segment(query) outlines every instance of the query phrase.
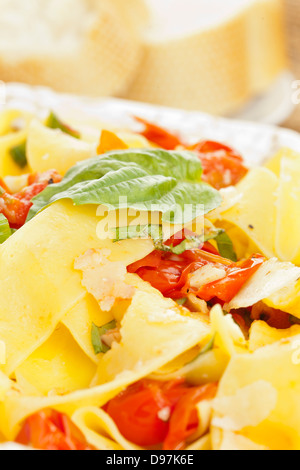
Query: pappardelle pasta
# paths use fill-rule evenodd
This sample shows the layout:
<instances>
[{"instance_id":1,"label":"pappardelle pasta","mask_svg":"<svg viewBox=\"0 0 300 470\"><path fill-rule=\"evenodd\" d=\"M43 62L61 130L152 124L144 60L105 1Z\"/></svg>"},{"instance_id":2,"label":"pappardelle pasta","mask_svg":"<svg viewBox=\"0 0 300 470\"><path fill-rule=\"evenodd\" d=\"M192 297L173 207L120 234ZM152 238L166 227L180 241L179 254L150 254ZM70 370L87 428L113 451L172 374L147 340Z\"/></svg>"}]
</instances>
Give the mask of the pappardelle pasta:
<instances>
[{"instance_id":1,"label":"pappardelle pasta","mask_svg":"<svg viewBox=\"0 0 300 470\"><path fill-rule=\"evenodd\" d=\"M133 130L67 122L51 111L44 121L22 110L5 110L0 116L0 440L43 450L300 450L300 263L300 155L288 149L270 157L264 166L248 169L239 153L227 145L212 141L191 142L140 117L133 117Z\"/></svg>"}]
</instances>

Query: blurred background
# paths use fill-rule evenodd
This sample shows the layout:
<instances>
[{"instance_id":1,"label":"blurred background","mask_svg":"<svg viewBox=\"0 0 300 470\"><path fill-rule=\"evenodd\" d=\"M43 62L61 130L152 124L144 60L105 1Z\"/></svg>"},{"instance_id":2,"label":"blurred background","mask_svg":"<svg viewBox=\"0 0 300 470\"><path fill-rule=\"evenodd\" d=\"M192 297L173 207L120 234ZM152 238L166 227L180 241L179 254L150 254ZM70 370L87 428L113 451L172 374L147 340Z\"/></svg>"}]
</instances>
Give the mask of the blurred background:
<instances>
[{"instance_id":1,"label":"blurred background","mask_svg":"<svg viewBox=\"0 0 300 470\"><path fill-rule=\"evenodd\" d=\"M300 131L300 0L25 0L0 0L0 80L7 82L18 82L50 87L56 91L101 97L109 96L195 111L204 111L212 114L275 124Z\"/></svg>"}]
</instances>

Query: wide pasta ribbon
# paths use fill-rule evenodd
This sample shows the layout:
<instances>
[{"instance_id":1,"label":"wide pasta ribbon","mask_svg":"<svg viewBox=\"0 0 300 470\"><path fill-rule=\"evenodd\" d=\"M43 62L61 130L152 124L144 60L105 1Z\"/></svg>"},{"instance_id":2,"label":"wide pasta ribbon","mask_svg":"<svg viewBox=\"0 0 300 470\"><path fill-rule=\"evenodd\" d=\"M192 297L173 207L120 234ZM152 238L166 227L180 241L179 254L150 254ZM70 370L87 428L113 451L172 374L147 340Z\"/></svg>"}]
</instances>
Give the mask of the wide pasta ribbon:
<instances>
[{"instance_id":1,"label":"wide pasta ribbon","mask_svg":"<svg viewBox=\"0 0 300 470\"><path fill-rule=\"evenodd\" d=\"M60 321L74 306L85 299L87 293L81 284L81 276L74 268L75 259L90 248L110 248L116 257L128 264L150 253L154 247L150 240L128 240L115 244L108 238L102 238L96 229L100 219L96 217L95 206L74 207L70 201L63 201L53 205L24 226L0 247L0 340L6 344L6 363L1 369L9 376L33 352L49 338Z\"/></svg>"},{"instance_id":2,"label":"wide pasta ribbon","mask_svg":"<svg viewBox=\"0 0 300 470\"><path fill-rule=\"evenodd\" d=\"M145 282L145 291L138 290L134 296L131 304L124 317L120 331L122 339L120 344L115 343L110 351L101 357L98 367L98 375L96 386L73 392L63 396L31 397L12 391L6 395L3 407L3 419L0 424L5 428L1 430L9 440L14 438L23 419L36 411L46 408L55 408L72 416L74 412L82 407L89 406L101 407L130 384L135 382L157 370L173 360L177 356L192 348L210 335L210 327L171 300L164 297Z\"/></svg>"}]
</instances>

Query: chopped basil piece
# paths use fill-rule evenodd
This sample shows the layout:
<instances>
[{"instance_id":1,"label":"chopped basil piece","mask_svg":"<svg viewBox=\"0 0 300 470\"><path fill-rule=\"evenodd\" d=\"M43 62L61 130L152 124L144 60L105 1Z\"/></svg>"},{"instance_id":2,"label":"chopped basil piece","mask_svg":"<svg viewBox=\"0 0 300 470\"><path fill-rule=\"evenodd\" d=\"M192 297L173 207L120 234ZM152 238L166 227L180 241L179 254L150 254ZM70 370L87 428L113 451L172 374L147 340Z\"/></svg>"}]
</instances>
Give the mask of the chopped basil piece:
<instances>
[{"instance_id":1,"label":"chopped basil piece","mask_svg":"<svg viewBox=\"0 0 300 470\"><path fill-rule=\"evenodd\" d=\"M203 242L203 237L199 236L191 236L189 237L188 237L179 244L176 246L170 245L172 246L167 246L163 244L161 245L157 245L156 243L156 248L161 250L164 251L172 252L174 254L179 255L183 253L188 250L191 250L199 248L199 247Z\"/></svg>"},{"instance_id":2,"label":"chopped basil piece","mask_svg":"<svg viewBox=\"0 0 300 470\"><path fill-rule=\"evenodd\" d=\"M234 250L233 244L231 240L224 230L223 232L218 235L215 239L217 244L220 255L224 258L229 259L234 262L237 262L237 256Z\"/></svg>"},{"instance_id":3,"label":"chopped basil piece","mask_svg":"<svg viewBox=\"0 0 300 470\"><path fill-rule=\"evenodd\" d=\"M63 132L79 140L81 136L79 132L73 129L69 126L61 121L55 114L56 113L51 112L47 120L46 125L48 127L52 129L59 129Z\"/></svg>"},{"instance_id":4,"label":"chopped basil piece","mask_svg":"<svg viewBox=\"0 0 300 470\"><path fill-rule=\"evenodd\" d=\"M91 336L93 348L96 355L100 354L101 353L106 353L110 348L103 343L102 340L102 336L106 334L108 330L112 330L116 328L116 323L117 322L113 321L101 327L96 326L94 323L92 325Z\"/></svg>"},{"instance_id":5,"label":"chopped basil piece","mask_svg":"<svg viewBox=\"0 0 300 470\"><path fill-rule=\"evenodd\" d=\"M25 141L19 145L14 147L10 149L10 154L16 164L21 168L25 168L26 164L27 166L26 146L26 141Z\"/></svg>"},{"instance_id":6,"label":"chopped basil piece","mask_svg":"<svg viewBox=\"0 0 300 470\"><path fill-rule=\"evenodd\" d=\"M152 225L148 224L150 225L136 226L119 227L115 229L115 242L128 239L149 238L153 239L155 241L159 241L163 239L162 226L160 225Z\"/></svg>"},{"instance_id":7,"label":"chopped basil piece","mask_svg":"<svg viewBox=\"0 0 300 470\"><path fill-rule=\"evenodd\" d=\"M3 214L0 214L0 244L4 243L12 234L12 231L6 218Z\"/></svg>"},{"instance_id":8,"label":"chopped basil piece","mask_svg":"<svg viewBox=\"0 0 300 470\"><path fill-rule=\"evenodd\" d=\"M230 239L223 229L212 228L203 235L199 235L187 236L186 239L176 246L171 245L169 246L165 245L163 239L163 230L161 225L155 225L147 224L149 225L120 227L115 229L115 242L128 239L150 238L154 241L155 249L180 255L186 251L199 248L204 242L215 239L218 245L220 255L233 261L237 260L236 255L234 252L232 243Z\"/></svg>"},{"instance_id":9,"label":"chopped basil piece","mask_svg":"<svg viewBox=\"0 0 300 470\"><path fill-rule=\"evenodd\" d=\"M182 306L186 303L187 299L188 298L184 298L180 299L177 299L176 302L179 306Z\"/></svg>"},{"instance_id":10,"label":"chopped basil piece","mask_svg":"<svg viewBox=\"0 0 300 470\"><path fill-rule=\"evenodd\" d=\"M159 250L164 251L171 252L178 255L182 253L187 250L198 248L201 243L202 243L203 237L194 236L186 238L185 240L175 247L171 245L172 246L166 246L163 242L163 230L161 225L152 225L148 224L150 225L136 226L120 227L115 229L115 242L122 240L130 239L147 238L151 238L154 242L155 248Z\"/></svg>"},{"instance_id":11,"label":"chopped basil piece","mask_svg":"<svg viewBox=\"0 0 300 470\"><path fill-rule=\"evenodd\" d=\"M214 334L210 341L205 345L199 354L200 355L201 355L205 354L213 349L216 335Z\"/></svg>"},{"instance_id":12,"label":"chopped basil piece","mask_svg":"<svg viewBox=\"0 0 300 470\"><path fill-rule=\"evenodd\" d=\"M212 227L213 228L211 228L205 232L204 237L204 242L217 239L217 237L224 233L224 231L225 230Z\"/></svg>"},{"instance_id":13,"label":"chopped basil piece","mask_svg":"<svg viewBox=\"0 0 300 470\"><path fill-rule=\"evenodd\" d=\"M216 335L217 334L214 334L208 343L204 346L200 352L190 363L192 363L198 359L201 356L207 353L213 349L215 341Z\"/></svg>"}]
</instances>

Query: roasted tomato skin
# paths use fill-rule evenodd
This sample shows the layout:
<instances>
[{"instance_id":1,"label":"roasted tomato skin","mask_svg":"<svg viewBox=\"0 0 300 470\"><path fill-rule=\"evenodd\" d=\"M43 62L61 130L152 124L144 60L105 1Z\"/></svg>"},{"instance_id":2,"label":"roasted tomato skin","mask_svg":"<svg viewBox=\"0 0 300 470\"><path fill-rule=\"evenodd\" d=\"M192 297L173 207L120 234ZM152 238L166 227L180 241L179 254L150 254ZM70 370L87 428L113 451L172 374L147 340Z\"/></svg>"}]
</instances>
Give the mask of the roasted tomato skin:
<instances>
[{"instance_id":1,"label":"roasted tomato skin","mask_svg":"<svg viewBox=\"0 0 300 470\"><path fill-rule=\"evenodd\" d=\"M28 186L18 193L14 194L10 194L1 183L0 206L0 212L7 218L11 228L15 229L19 229L25 224L29 211L32 206L32 199L44 190L49 184L53 184L61 181L61 176L54 170L50 170L44 173L31 175L28 178Z\"/></svg>"},{"instance_id":2,"label":"roasted tomato skin","mask_svg":"<svg viewBox=\"0 0 300 470\"><path fill-rule=\"evenodd\" d=\"M190 387L182 380L163 383L150 380L143 380L130 386L123 392L109 402L104 409L114 421L122 435L131 442L142 447L161 447L166 450L178 450L184 448L187 440L197 429L199 421L195 406L201 401L214 398L217 390L217 384L211 384L199 387Z\"/></svg>"},{"instance_id":3,"label":"roasted tomato skin","mask_svg":"<svg viewBox=\"0 0 300 470\"><path fill-rule=\"evenodd\" d=\"M138 133L142 135L152 143L166 150L174 150L180 146L184 146L184 144L180 138L180 137L175 134L170 132L163 128L140 117L134 116L135 120L140 123L144 125L144 129Z\"/></svg>"},{"instance_id":4,"label":"roasted tomato skin","mask_svg":"<svg viewBox=\"0 0 300 470\"><path fill-rule=\"evenodd\" d=\"M128 272L138 274L144 281L148 282L165 296L176 300L185 297L188 293L192 293L207 302L214 299L223 304L232 300L246 282L259 268L266 259L260 255L254 255L249 259L234 263L213 253L198 249L200 250L188 250L180 255L176 255L169 253L156 250L142 260L128 266ZM205 285L198 289L190 286L190 274L207 265L223 269L227 275L222 279Z\"/></svg>"},{"instance_id":5,"label":"roasted tomato skin","mask_svg":"<svg viewBox=\"0 0 300 470\"><path fill-rule=\"evenodd\" d=\"M82 434L67 416L54 410L43 410L32 415L26 419L20 432L16 439L17 443L40 450L58 450L62 451L69 450L93 450L93 447L88 444Z\"/></svg>"},{"instance_id":6,"label":"roasted tomato skin","mask_svg":"<svg viewBox=\"0 0 300 470\"><path fill-rule=\"evenodd\" d=\"M203 175L202 179L218 190L224 188L238 184L241 179L248 173L248 170L244 164L242 156L233 149L223 144L212 141L202 141L189 148L196 152L202 164L203 170Z\"/></svg>"}]
</instances>

